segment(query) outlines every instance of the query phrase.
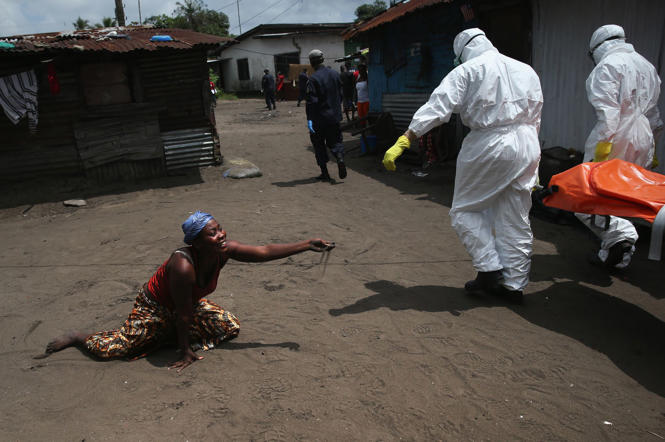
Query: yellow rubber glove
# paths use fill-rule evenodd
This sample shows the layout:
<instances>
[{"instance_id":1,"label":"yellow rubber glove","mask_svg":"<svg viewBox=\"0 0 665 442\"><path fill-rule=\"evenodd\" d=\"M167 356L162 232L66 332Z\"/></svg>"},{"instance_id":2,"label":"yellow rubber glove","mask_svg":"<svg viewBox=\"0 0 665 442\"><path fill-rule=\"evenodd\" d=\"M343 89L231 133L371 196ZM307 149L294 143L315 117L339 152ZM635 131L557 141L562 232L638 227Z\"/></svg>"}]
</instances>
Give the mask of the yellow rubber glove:
<instances>
[{"instance_id":1,"label":"yellow rubber glove","mask_svg":"<svg viewBox=\"0 0 665 442\"><path fill-rule=\"evenodd\" d=\"M405 136L403 135L398 138L396 142L391 148L387 150L385 154L382 162L385 168L390 171L396 171L395 161L398 157L402 155L405 150L410 148L410 140Z\"/></svg>"},{"instance_id":2,"label":"yellow rubber glove","mask_svg":"<svg viewBox=\"0 0 665 442\"><path fill-rule=\"evenodd\" d=\"M612 149L612 143L608 142L599 142L596 146L594 158L594 162L601 162L607 160L608 157Z\"/></svg>"},{"instance_id":3,"label":"yellow rubber glove","mask_svg":"<svg viewBox=\"0 0 665 442\"><path fill-rule=\"evenodd\" d=\"M659 163L657 156L655 151L654 150L654 155L653 157L652 164L651 168L654 169L658 167Z\"/></svg>"}]
</instances>

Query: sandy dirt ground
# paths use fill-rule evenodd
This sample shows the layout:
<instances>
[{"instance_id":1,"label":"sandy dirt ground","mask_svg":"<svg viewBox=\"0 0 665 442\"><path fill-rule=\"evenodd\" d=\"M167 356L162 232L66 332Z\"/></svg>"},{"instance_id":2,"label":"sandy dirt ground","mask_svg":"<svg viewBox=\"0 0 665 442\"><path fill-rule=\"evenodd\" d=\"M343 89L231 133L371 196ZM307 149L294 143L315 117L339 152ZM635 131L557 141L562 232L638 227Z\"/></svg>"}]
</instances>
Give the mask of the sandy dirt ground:
<instances>
[{"instance_id":1,"label":"sandy dirt ground","mask_svg":"<svg viewBox=\"0 0 665 442\"><path fill-rule=\"evenodd\" d=\"M347 136L349 177L332 185L313 180L318 173L305 125L304 109L293 102L279 103L277 113L266 112L260 99L219 102L217 120L224 157L251 160L263 170L263 177L243 180L224 179L218 167L168 178L96 188L77 182L38 182L3 187L0 214L0 295L3 307L0 313L0 440L327 440L387 441L392 440L568 440L657 441L665 439L665 263L647 261L648 231L643 232L632 268L624 275L610 276L586 263L594 242L584 230L533 219L535 243L531 281L522 306L509 305L491 297L469 297L463 291L464 282L475 276L468 256L449 224L454 164L442 165L424 179L409 174L412 166L399 162L397 174L382 170L378 156L359 156L358 139ZM175 349L163 349L141 360L98 362L72 347L43 360L33 359L53 337L71 329L94 331L118 327L130 312L136 291L182 241L181 222L197 208L213 213L235 240L257 244L322 237L338 243L325 268L319 254L310 252L265 264L230 263L222 270L217 290L210 298L241 318L241 335L177 375L165 367L176 358ZM63 199L82 196L89 204L82 208L63 207Z\"/></svg>"}]
</instances>

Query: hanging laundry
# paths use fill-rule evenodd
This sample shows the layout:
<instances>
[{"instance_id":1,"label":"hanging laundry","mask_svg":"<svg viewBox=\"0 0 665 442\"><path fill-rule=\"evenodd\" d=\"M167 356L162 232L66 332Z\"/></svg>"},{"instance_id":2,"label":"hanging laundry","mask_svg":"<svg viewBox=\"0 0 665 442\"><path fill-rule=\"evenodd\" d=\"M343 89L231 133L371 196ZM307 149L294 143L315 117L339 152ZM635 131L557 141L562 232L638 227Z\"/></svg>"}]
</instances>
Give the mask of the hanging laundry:
<instances>
[{"instance_id":1,"label":"hanging laundry","mask_svg":"<svg viewBox=\"0 0 665 442\"><path fill-rule=\"evenodd\" d=\"M0 77L0 106L13 124L17 124L23 117L27 115L29 128L32 133L35 133L38 120L38 85L34 70L24 72L4 77Z\"/></svg>"}]
</instances>

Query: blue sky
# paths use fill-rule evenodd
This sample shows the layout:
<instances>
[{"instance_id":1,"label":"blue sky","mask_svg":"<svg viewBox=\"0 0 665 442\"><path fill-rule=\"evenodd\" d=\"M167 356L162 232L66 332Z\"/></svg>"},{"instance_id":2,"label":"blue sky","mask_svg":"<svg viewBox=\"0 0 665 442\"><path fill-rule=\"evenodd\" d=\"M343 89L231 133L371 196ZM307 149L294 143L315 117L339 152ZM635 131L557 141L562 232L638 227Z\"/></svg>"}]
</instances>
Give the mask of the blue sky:
<instances>
[{"instance_id":1,"label":"blue sky","mask_svg":"<svg viewBox=\"0 0 665 442\"><path fill-rule=\"evenodd\" d=\"M60 31L69 31L74 29L72 24L79 16L93 24L101 21L103 17L114 17L115 1L109 0L0 0L0 36L16 35ZM355 9L363 3L370 3L374 0L240 0L240 23L244 32L260 24L269 23L316 23L353 21ZM154 15L164 14L171 15L176 6L176 0L124 0L127 22L139 21L138 7L140 2L142 19ZM236 0L204 0L209 9L220 10L229 16L231 24L231 33L240 34Z\"/></svg>"}]
</instances>

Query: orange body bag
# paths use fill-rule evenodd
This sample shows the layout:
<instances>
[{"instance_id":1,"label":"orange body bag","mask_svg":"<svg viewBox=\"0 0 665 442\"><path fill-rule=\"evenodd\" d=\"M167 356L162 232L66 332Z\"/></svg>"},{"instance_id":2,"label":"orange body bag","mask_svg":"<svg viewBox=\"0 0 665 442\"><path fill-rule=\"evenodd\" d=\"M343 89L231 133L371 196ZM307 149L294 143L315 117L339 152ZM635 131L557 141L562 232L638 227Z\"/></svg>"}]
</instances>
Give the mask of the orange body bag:
<instances>
[{"instance_id":1,"label":"orange body bag","mask_svg":"<svg viewBox=\"0 0 665 442\"><path fill-rule=\"evenodd\" d=\"M632 163L617 159L595 163L584 163L551 177L549 185L554 192L542 200L548 206L574 212L602 215L611 215L624 217L641 218L653 223L656 216L665 203L665 176L645 169Z\"/></svg>"}]
</instances>

